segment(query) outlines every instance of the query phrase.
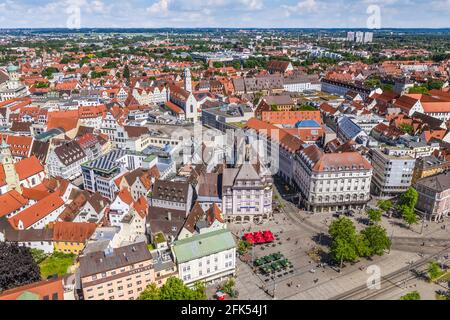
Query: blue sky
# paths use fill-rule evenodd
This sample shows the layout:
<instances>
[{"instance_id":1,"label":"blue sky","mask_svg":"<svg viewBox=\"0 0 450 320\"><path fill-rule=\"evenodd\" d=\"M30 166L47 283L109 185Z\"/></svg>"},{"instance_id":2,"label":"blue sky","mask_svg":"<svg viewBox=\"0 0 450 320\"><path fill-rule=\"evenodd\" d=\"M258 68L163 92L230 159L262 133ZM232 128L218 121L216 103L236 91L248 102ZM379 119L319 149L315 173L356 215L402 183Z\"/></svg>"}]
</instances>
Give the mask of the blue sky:
<instances>
[{"instance_id":1,"label":"blue sky","mask_svg":"<svg viewBox=\"0 0 450 320\"><path fill-rule=\"evenodd\" d=\"M370 15L367 11L369 7L378 6L380 14L380 27L385 28L395 27L402 28L427 27L432 28L450 27L450 0L286 0L38 0L0 0L0 28L27 27L66 27L76 5L80 10L80 27L241 27L310 27L365 28Z\"/></svg>"}]
</instances>

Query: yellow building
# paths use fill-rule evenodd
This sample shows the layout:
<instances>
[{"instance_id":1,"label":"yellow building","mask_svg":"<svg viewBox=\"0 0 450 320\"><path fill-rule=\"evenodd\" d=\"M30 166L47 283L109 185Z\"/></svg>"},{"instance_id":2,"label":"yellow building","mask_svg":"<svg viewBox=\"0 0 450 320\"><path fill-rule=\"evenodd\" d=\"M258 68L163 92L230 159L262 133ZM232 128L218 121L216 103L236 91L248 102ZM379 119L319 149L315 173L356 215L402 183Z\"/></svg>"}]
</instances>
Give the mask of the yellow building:
<instances>
[{"instance_id":1,"label":"yellow building","mask_svg":"<svg viewBox=\"0 0 450 320\"><path fill-rule=\"evenodd\" d=\"M68 254L72 253L77 255L83 251L86 242L94 232L97 227L95 223L87 223L65 222L56 222L53 226L54 231L53 236L54 249L56 251Z\"/></svg>"}]
</instances>

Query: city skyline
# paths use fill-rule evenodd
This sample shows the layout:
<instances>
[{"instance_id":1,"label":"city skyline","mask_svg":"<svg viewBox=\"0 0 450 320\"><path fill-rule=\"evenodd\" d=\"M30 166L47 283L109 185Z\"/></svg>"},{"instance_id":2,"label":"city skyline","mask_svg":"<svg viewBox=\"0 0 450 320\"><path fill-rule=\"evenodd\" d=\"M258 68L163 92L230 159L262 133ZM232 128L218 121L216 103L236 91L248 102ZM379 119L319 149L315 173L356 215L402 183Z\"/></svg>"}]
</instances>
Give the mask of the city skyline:
<instances>
[{"instance_id":1,"label":"city skyline","mask_svg":"<svg viewBox=\"0 0 450 320\"><path fill-rule=\"evenodd\" d=\"M151 1L135 0L126 2L93 0L78 0L74 1L60 0L41 1L29 0L8 0L0 3L0 28L64 28L70 25L70 20L79 12L79 24L75 28L163 28L167 27L180 28L214 28L218 27L227 28L392 28L448 28L448 17L450 13L450 0L435 0L426 3L415 0L354 0L348 1L304 0L193 0L188 3L177 0L155 0ZM373 18L379 13L377 24L373 25Z\"/></svg>"}]
</instances>

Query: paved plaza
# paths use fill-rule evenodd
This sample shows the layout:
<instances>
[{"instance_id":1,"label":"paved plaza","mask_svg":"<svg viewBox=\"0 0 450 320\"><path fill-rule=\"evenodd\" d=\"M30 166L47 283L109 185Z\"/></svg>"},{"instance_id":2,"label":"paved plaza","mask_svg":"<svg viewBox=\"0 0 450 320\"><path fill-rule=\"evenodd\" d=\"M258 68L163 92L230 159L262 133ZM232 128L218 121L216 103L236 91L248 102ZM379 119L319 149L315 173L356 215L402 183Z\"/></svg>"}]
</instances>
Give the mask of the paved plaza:
<instances>
[{"instance_id":1,"label":"paved plaza","mask_svg":"<svg viewBox=\"0 0 450 320\"><path fill-rule=\"evenodd\" d=\"M348 264L339 272L337 268L328 264L324 265L312 259L308 253L315 248L321 248L324 253L320 262L328 262L326 252L328 251L326 234L330 224L335 218L332 213L314 215L300 210L290 201L284 201L282 197L292 197L284 189L278 188L282 192L282 196L277 192L276 200L284 207L278 212L274 214L273 220L260 225L248 224L239 224L229 225L230 229L237 238L241 239L244 234L248 232L271 230L278 238L274 246L256 245L253 250L249 252L254 260L273 253L281 252L293 265L293 272L274 279L261 275L251 263L245 263L238 259L236 288L240 294L239 299L245 300L268 299L296 299L300 300L319 299L329 299L353 289L366 283L370 275L366 272L368 266L373 265L380 266L381 276L389 274L407 266L410 262L419 260L440 250L447 242L428 243L422 248L417 244L430 238L442 240L448 238L447 228L442 230L443 223L426 222L421 233L422 225L406 228L400 219L383 217L382 227L386 228L393 241L392 251L381 257L376 256L371 260L364 259L354 264ZM358 229L365 227L366 214L362 212L350 217ZM408 288L399 288L388 293L384 299L397 299L407 292ZM433 289L423 291L428 292L425 297L431 297ZM419 285L412 280L411 286ZM410 243L402 241L412 241L411 239L418 240ZM377 200L373 200L371 205L375 205ZM426 284L421 286L426 289Z\"/></svg>"}]
</instances>

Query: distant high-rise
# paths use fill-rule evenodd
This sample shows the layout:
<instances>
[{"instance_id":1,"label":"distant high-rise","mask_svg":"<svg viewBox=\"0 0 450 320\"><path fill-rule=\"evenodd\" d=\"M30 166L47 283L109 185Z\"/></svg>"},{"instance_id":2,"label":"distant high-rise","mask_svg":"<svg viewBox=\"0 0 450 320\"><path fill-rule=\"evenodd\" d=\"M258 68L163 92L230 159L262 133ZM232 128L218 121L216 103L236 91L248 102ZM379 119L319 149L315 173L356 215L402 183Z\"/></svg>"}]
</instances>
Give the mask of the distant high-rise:
<instances>
[{"instance_id":1,"label":"distant high-rise","mask_svg":"<svg viewBox=\"0 0 450 320\"><path fill-rule=\"evenodd\" d=\"M346 40L350 42L363 43L371 43L373 40L373 32L365 32L359 31L357 32L348 32L347 34L347 38Z\"/></svg>"},{"instance_id":2,"label":"distant high-rise","mask_svg":"<svg viewBox=\"0 0 450 320\"><path fill-rule=\"evenodd\" d=\"M355 37L355 41L358 43L363 43L364 39L364 32L356 32Z\"/></svg>"},{"instance_id":3,"label":"distant high-rise","mask_svg":"<svg viewBox=\"0 0 450 320\"><path fill-rule=\"evenodd\" d=\"M364 37L364 43L371 43L373 40L373 32L365 32Z\"/></svg>"},{"instance_id":4,"label":"distant high-rise","mask_svg":"<svg viewBox=\"0 0 450 320\"><path fill-rule=\"evenodd\" d=\"M347 41L354 42L355 40L355 32L348 32L347 35Z\"/></svg>"}]
</instances>

